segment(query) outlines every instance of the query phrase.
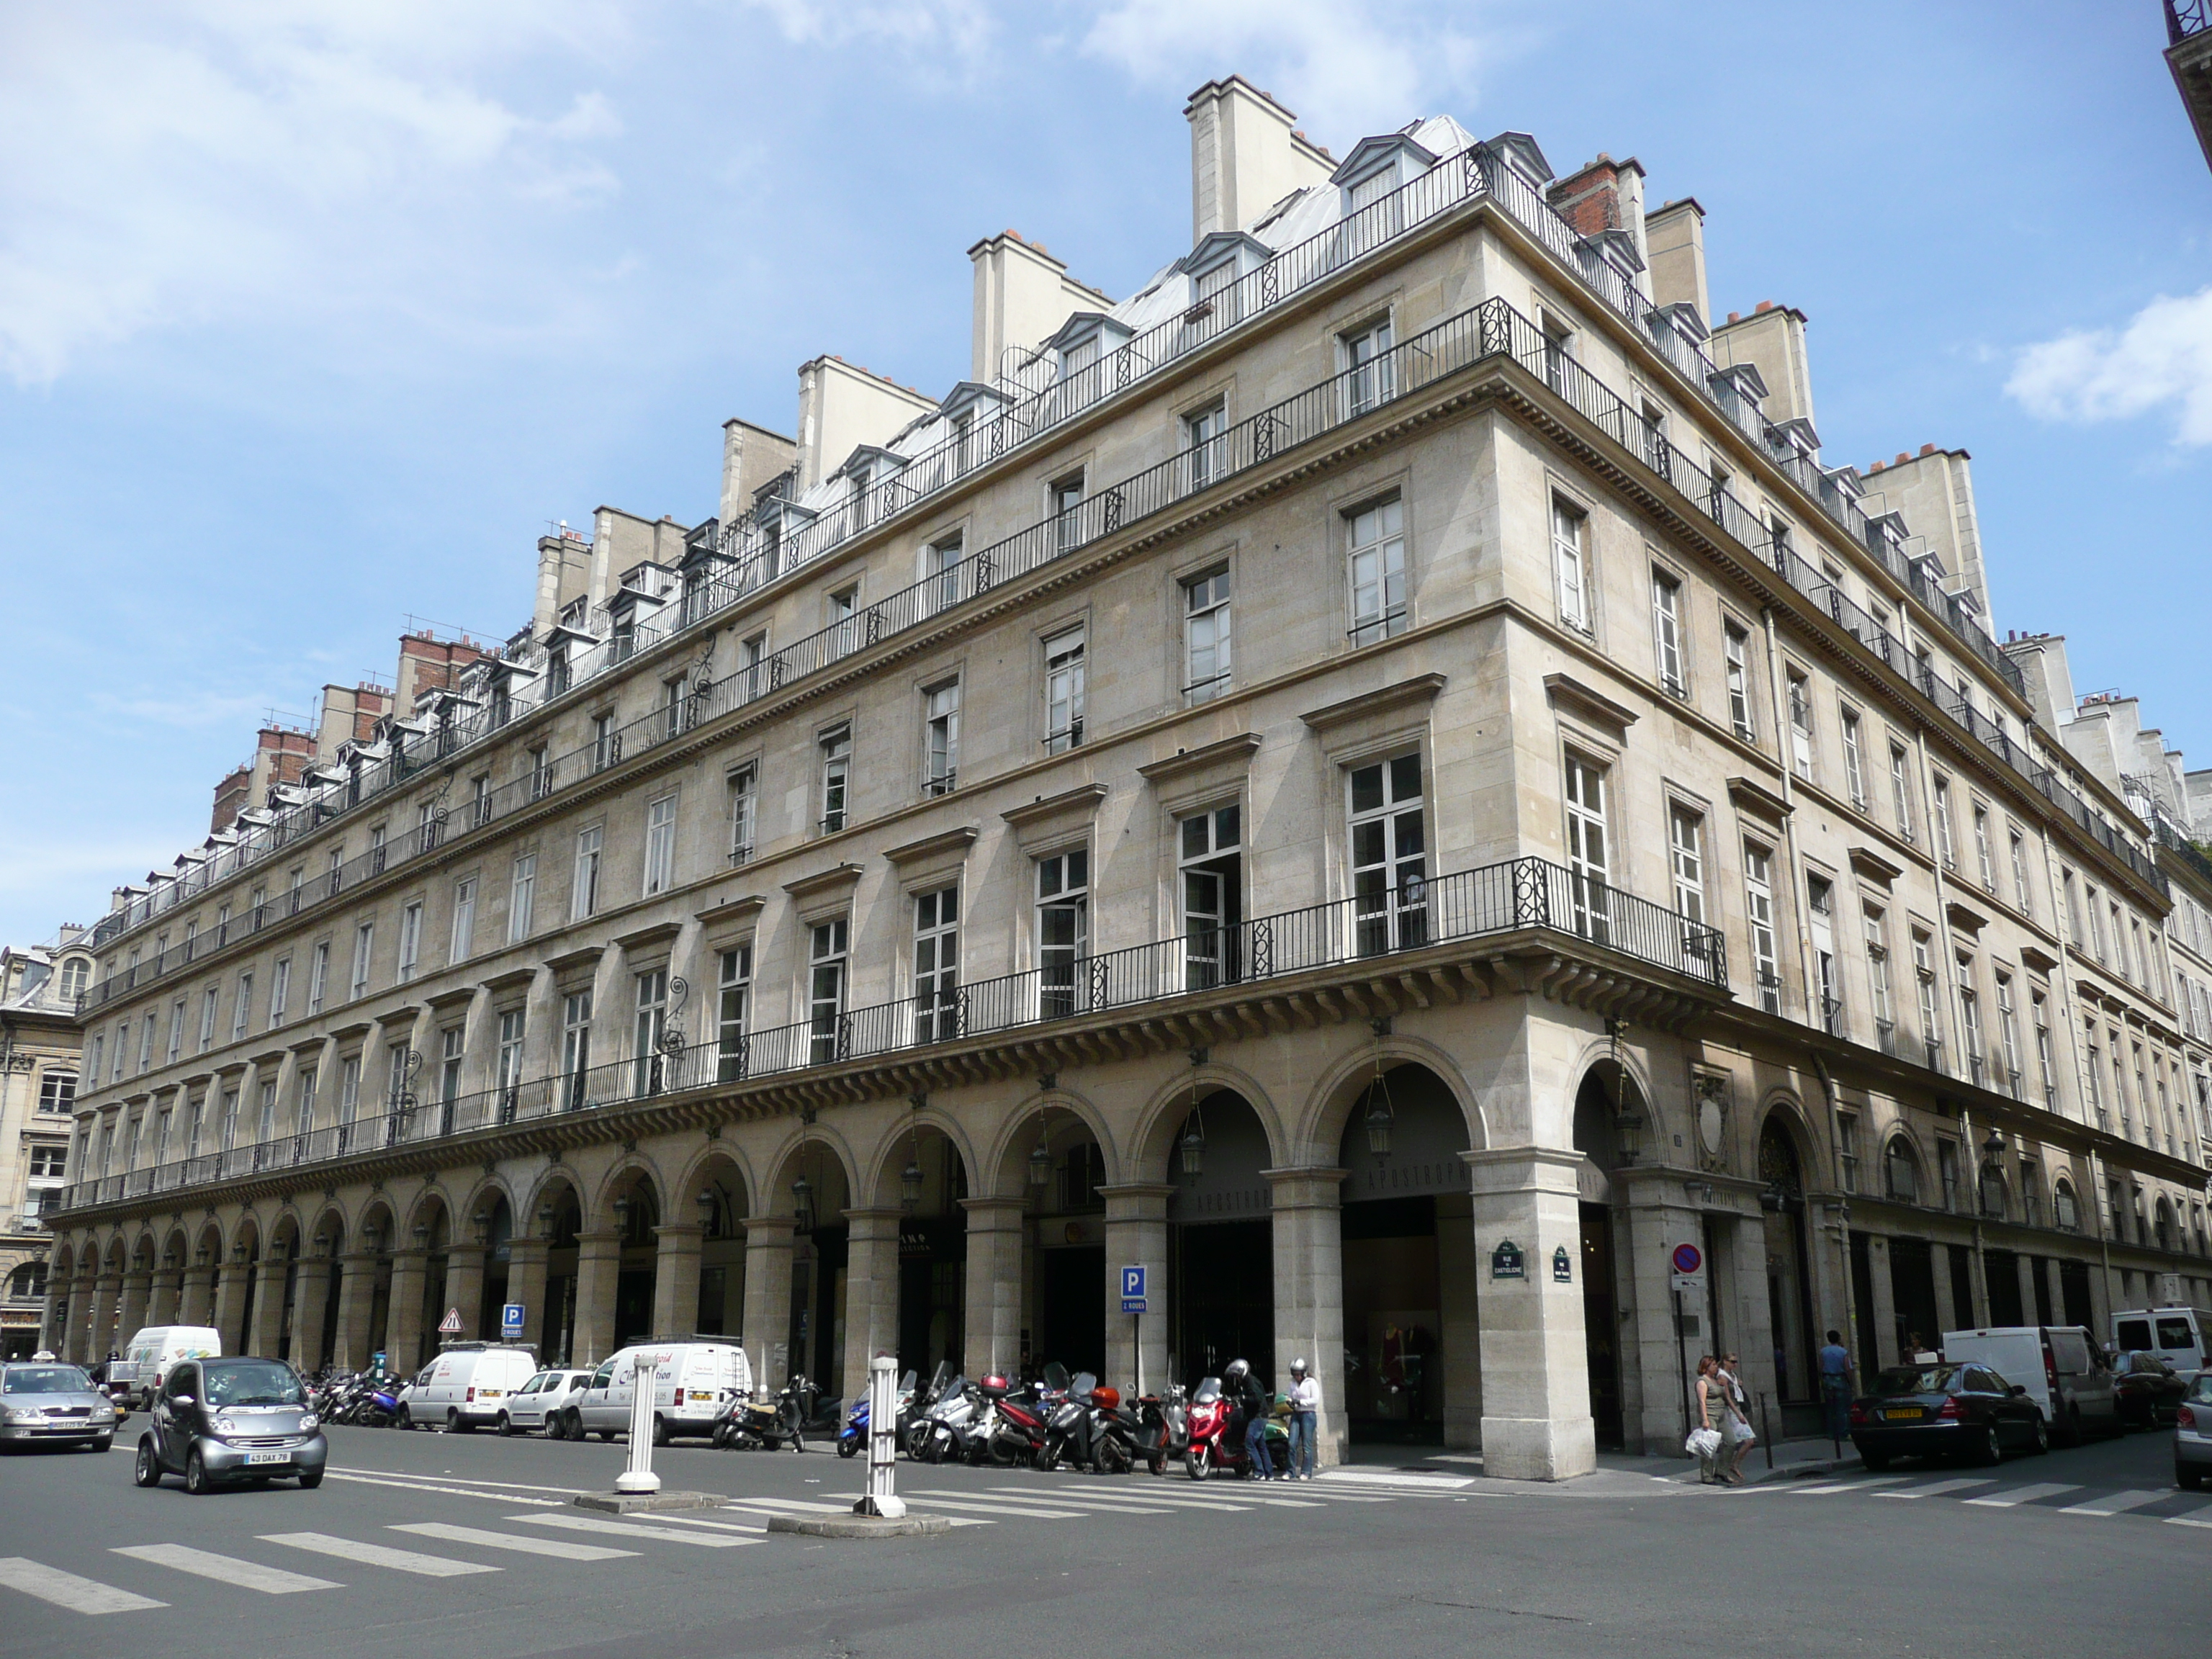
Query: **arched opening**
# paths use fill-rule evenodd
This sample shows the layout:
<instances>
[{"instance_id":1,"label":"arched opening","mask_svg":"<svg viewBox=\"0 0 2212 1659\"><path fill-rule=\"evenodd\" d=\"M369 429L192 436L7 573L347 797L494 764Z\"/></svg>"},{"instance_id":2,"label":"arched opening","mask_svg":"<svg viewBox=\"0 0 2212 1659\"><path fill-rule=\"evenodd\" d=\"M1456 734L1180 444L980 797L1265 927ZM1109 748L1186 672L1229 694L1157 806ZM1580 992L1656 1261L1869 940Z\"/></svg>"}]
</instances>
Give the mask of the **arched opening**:
<instances>
[{"instance_id":1,"label":"arched opening","mask_svg":"<svg viewBox=\"0 0 2212 1659\"><path fill-rule=\"evenodd\" d=\"M282 1297L276 1325L276 1340L273 1358L294 1358L293 1334L298 1314L300 1229L296 1217L287 1214L280 1218L273 1231L270 1257L270 1295Z\"/></svg>"},{"instance_id":2,"label":"arched opening","mask_svg":"<svg viewBox=\"0 0 2212 1659\"><path fill-rule=\"evenodd\" d=\"M545 1363L566 1365L574 1362L580 1233L584 1226L580 1198L573 1185L562 1179L541 1191L533 1219L540 1237L548 1243L547 1274L540 1358Z\"/></svg>"},{"instance_id":3,"label":"arched opening","mask_svg":"<svg viewBox=\"0 0 2212 1659\"><path fill-rule=\"evenodd\" d=\"M258 1227L248 1218L232 1244L228 1271L236 1276L235 1294L227 1317L217 1321L227 1352L252 1354L257 1299L261 1292L261 1242Z\"/></svg>"},{"instance_id":4,"label":"arched opening","mask_svg":"<svg viewBox=\"0 0 2212 1659\"><path fill-rule=\"evenodd\" d=\"M1471 1146L1466 1117L1450 1088L1427 1066L1409 1063L1389 1067L1364 1089L1352 1106L1337 1156L1345 1170L1340 1212L1345 1410L1352 1441L1442 1443L1451 1368L1470 1370L1476 1353L1472 1206L1465 1153Z\"/></svg>"},{"instance_id":5,"label":"arched opening","mask_svg":"<svg viewBox=\"0 0 2212 1659\"><path fill-rule=\"evenodd\" d=\"M1105 1157L1087 1121L1066 1108L1046 1107L1015 1131L997 1191L1006 1193L1017 1181L1023 1196L1025 1265L1020 1357L1023 1376L1035 1375L1044 1363L1057 1361L1070 1370L1106 1376Z\"/></svg>"},{"instance_id":6,"label":"arched opening","mask_svg":"<svg viewBox=\"0 0 2212 1659\"><path fill-rule=\"evenodd\" d=\"M902 1369L915 1368L926 1378L940 1362L957 1370L963 1367L965 1344L966 1214L959 1201L969 1195L967 1171L959 1151L942 1132L916 1117L888 1150L878 1176L877 1205L899 1208L897 1350Z\"/></svg>"},{"instance_id":7,"label":"arched opening","mask_svg":"<svg viewBox=\"0 0 2212 1659\"><path fill-rule=\"evenodd\" d=\"M1253 1108L1237 1092L1224 1089L1206 1095L1178 1123L1168 1158L1174 1192L1168 1200L1169 1289L1171 1340L1170 1375L1188 1384L1220 1371L1232 1358L1244 1357L1272 1383L1273 1340L1273 1258L1271 1191L1261 1172L1273 1162L1267 1131Z\"/></svg>"},{"instance_id":8,"label":"arched opening","mask_svg":"<svg viewBox=\"0 0 2212 1659\"><path fill-rule=\"evenodd\" d=\"M689 1328L702 1334L738 1338L742 1333L744 1287L744 1242L741 1222L750 1203L743 1174L732 1161L718 1158L700 1172L693 1185L690 1218L701 1228L697 1304Z\"/></svg>"},{"instance_id":9,"label":"arched opening","mask_svg":"<svg viewBox=\"0 0 2212 1659\"><path fill-rule=\"evenodd\" d=\"M373 1206L363 1218L360 1229L360 1248L369 1258L370 1292L365 1347L372 1363L381 1358L388 1360L390 1348L392 1256L396 1224L389 1206L380 1203Z\"/></svg>"},{"instance_id":10,"label":"arched opening","mask_svg":"<svg viewBox=\"0 0 2212 1659\"><path fill-rule=\"evenodd\" d=\"M343 1273L338 1264L346 1249L346 1229L342 1215L331 1210L319 1222L307 1246L330 1267L323 1274L323 1303L319 1336L304 1358L307 1364L319 1370L336 1364L341 1331L340 1321L343 1289Z\"/></svg>"},{"instance_id":11,"label":"arched opening","mask_svg":"<svg viewBox=\"0 0 2212 1659\"><path fill-rule=\"evenodd\" d=\"M794 1217L785 1370L819 1380L842 1376L850 1228L843 1214L853 1205L843 1162L830 1146L811 1136L799 1146L787 1160L783 1192L766 1194L765 1202ZM767 1368L772 1360L764 1358L763 1382L781 1382Z\"/></svg>"},{"instance_id":12,"label":"arched opening","mask_svg":"<svg viewBox=\"0 0 2212 1659\"><path fill-rule=\"evenodd\" d=\"M1776 1392L1780 1403L1814 1405L1818 1402L1817 1340L1811 1296L1810 1250L1807 1231L1804 1164L1796 1134L1781 1109L1770 1109L1761 1127L1757 1150L1758 1174L1763 1188L1764 1249L1770 1330L1774 1349Z\"/></svg>"},{"instance_id":13,"label":"arched opening","mask_svg":"<svg viewBox=\"0 0 2212 1659\"><path fill-rule=\"evenodd\" d=\"M1589 1069L1577 1090L1572 1123L1573 1145L1590 1161L1582 1173L1579 1207L1581 1261L1589 1405L1597 1444L1614 1450L1625 1445L1626 1421L1620 1342L1622 1299L1616 1267L1615 1206L1625 1200L1613 1179L1626 1161L1645 1114L1632 1079L1615 1061L1605 1060Z\"/></svg>"},{"instance_id":14,"label":"arched opening","mask_svg":"<svg viewBox=\"0 0 2212 1659\"><path fill-rule=\"evenodd\" d=\"M422 1253L422 1280L419 1297L411 1308L400 1310L400 1316L413 1321L414 1352L418 1364L428 1361L447 1340L441 1329L447 1307L447 1297L452 1238L452 1218L443 1199L435 1199L418 1212L410 1231L413 1247ZM400 1346L395 1334L395 1350Z\"/></svg>"},{"instance_id":15,"label":"arched opening","mask_svg":"<svg viewBox=\"0 0 2212 1659\"><path fill-rule=\"evenodd\" d=\"M464 1319L473 1318L473 1330L489 1338L501 1334L501 1310L507 1299L514 1234L514 1215L504 1193L494 1188L478 1196L471 1217L471 1230L484 1249L483 1280L477 1309L463 1309Z\"/></svg>"},{"instance_id":16,"label":"arched opening","mask_svg":"<svg viewBox=\"0 0 2212 1659\"><path fill-rule=\"evenodd\" d=\"M657 1188L644 1170L632 1170L622 1179L610 1206L614 1229L619 1237L613 1340L616 1349L659 1334L654 1321L658 1243L655 1230L661 1224L662 1212Z\"/></svg>"}]
</instances>

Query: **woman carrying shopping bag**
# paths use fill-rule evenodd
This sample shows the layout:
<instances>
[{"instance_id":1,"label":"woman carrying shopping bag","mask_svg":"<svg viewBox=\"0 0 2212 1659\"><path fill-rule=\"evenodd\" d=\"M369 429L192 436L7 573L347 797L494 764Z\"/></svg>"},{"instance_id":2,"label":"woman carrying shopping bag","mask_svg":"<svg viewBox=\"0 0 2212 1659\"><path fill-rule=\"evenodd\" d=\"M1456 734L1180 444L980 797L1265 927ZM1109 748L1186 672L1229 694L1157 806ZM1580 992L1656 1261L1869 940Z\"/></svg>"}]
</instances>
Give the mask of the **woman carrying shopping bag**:
<instances>
[{"instance_id":1,"label":"woman carrying shopping bag","mask_svg":"<svg viewBox=\"0 0 2212 1659\"><path fill-rule=\"evenodd\" d=\"M1699 1460L1701 1484L1722 1484L1717 1473L1724 1446L1722 1428L1728 1416L1724 1394L1717 1379L1717 1364L1711 1355L1701 1355L1698 1362L1696 1389L1697 1421L1686 1437L1685 1450Z\"/></svg>"},{"instance_id":2,"label":"woman carrying shopping bag","mask_svg":"<svg viewBox=\"0 0 2212 1659\"><path fill-rule=\"evenodd\" d=\"M1741 1469L1758 1438L1748 1420L1748 1399L1741 1380L1741 1361L1739 1356L1730 1352L1716 1372L1723 1388L1727 1413L1723 1434L1727 1443L1723 1481L1738 1486L1748 1484Z\"/></svg>"}]
</instances>

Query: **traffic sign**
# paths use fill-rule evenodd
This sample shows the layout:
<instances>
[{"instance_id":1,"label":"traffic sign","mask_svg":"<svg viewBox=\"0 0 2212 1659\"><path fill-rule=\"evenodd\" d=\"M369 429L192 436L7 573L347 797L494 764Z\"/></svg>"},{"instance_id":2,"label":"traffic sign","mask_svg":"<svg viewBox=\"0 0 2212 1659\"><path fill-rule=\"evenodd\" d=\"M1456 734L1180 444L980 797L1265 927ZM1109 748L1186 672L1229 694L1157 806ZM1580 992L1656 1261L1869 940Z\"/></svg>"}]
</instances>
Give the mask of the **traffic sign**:
<instances>
[{"instance_id":1,"label":"traffic sign","mask_svg":"<svg viewBox=\"0 0 2212 1659\"><path fill-rule=\"evenodd\" d=\"M1121 1310L1124 1313L1140 1314L1147 1311L1147 1268L1141 1265L1124 1266L1121 1271Z\"/></svg>"},{"instance_id":2,"label":"traffic sign","mask_svg":"<svg viewBox=\"0 0 2212 1659\"><path fill-rule=\"evenodd\" d=\"M449 1309L438 1328L438 1333L441 1335L459 1335L464 1328L461 1315L457 1306Z\"/></svg>"},{"instance_id":3,"label":"traffic sign","mask_svg":"<svg viewBox=\"0 0 2212 1659\"><path fill-rule=\"evenodd\" d=\"M1700 1292L1705 1289L1704 1270L1705 1261L1701 1249L1696 1244L1686 1242L1674 1246L1671 1255L1671 1285L1674 1291Z\"/></svg>"},{"instance_id":4,"label":"traffic sign","mask_svg":"<svg viewBox=\"0 0 2212 1659\"><path fill-rule=\"evenodd\" d=\"M519 1303L508 1303L502 1305L501 1318L501 1333L503 1337L513 1339L520 1337L525 1321L525 1304Z\"/></svg>"}]
</instances>

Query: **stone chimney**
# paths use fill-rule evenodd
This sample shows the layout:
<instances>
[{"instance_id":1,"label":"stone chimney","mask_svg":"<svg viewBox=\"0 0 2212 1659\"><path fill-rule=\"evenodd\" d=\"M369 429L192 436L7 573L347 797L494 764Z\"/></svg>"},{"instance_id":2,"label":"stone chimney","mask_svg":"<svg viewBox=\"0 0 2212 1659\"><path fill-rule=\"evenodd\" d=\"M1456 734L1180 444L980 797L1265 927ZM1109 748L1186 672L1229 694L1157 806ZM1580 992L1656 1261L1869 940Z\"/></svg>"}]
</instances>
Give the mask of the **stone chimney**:
<instances>
[{"instance_id":1,"label":"stone chimney","mask_svg":"<svg viewBox=\"0 0 2212 1659\"><path fill-rule=\"evenodd\" d=\"M1112 303L1107 296L1068 276L1066 266L1042 246L1009 229L975 243L968 252L974 267L974 313L970 379L983 385L992 384L1000 374L1007 347L1032 347L1055 333L1069 316L1080 310L1107 311Z\"/></svg>"},{"instance_id":2,"label":"stone chimney","mask_svg":"<svg viewBox=\"0 0 2212 1659\"><path fill-rule=\"evenodd\" d=\"M724 423L725 442L718 518L726 526L750 510L756 491L793 465L796 453L795 441L734 417Z\"/></svg>"},{"instance_id":3,"label":"stone chimney","mask_svg":"<svg viewBox=\"0 0 2212 1659\"><path fill-rule=\"evenodd\" d=\"M537 592L532 617L532 632L541 641L556 623L563 606L588 591L592 564L592 542L589 535L562 522L556 533L540 538L538 544L538 563Z\"/></svg>"},{"instance_id":4,"label":"stone chimney","mask_svg":"<svg viewBox=\"0 0 2212 1659\"><path fill-rule=\"evenodd\" d=\"M334 762L340 747L349 741L367 743L378 720L392 710L392 694L378 685L365 682L351 687L327 684L323 689L322 706L316 737L315 756L319 762Z\"/></svg>"},{"instance_id":5,"label":"stone chimney","mask_svg":"<svg viewBox=\"0 0 2212 1659\"><path fill-rule=\"evenodd\" d=\"M884 445L919 416L934 414L939 405L916 391L836 357L825 355L799 368L799 437L796 448L797 488L802 491L811 489L842 463L861 444Z\"/></svg>"},{"instance_id":6,"label":"stone chimney","mask_svg":"<svg viewBox=\"0 0 2212 1659\"><path fill-rule=\"evenodd\" d=\"M1762 410L1776 425L1796 419L1812 424L1814 419L1809 379L1806 314L1796 308L1761 300L1748 317L1731 312L1724 322L1713 328L1710 347L1716 366L1723 368L1746 362L1756 367L1769 392Z\"/></svg>"},{"instance_id":7,"label":"stone chimney","mask_svg":"<svg viewBox=\"0 0 2212 1659\"><path fill-rule=\"evenodd\" d=\"M252 767L243 763L225 775L215 787L210 834L219 835L233 824L240 811L251 804Z\"/></svg>"},{"instance_id":8,"label":"stone chimney","mask_svg":"<svg viewBox=\"0 0 2212 1659\"><path fill-rule=\"evenodd\" d=\"M1703 235L1703 209L1693 197L1668 203L1644 217L1644 233L1653 299L1659 307L1686 302L1695 306L1699 319L1710 328L1711 322Z\"/></svg>"},{"instance_id":9,"label":"stone chimney","mask_svg":"<svg viewBox=\"0 0 2212 1659\"><path fill-rule=\"evenodd\" d=\"M2036 720L2045 731L2056 734L2075 718L2076 705L2067 655L2065 636L2051 635L2022 635L2007 641L2000 648L2022 672L2024 686Z\"/></svg>"},{"instance_id":10,"label":"stone chimney","mask_svg":"<svg viewBox=\"0 0 2212 1659\"><path fill-rule=\"evenodd\" d=\"M1299 189L1326 181L1335 169L1330 155L1296 130L1293 113L1238 75L1206 83L1191 94L1185 112L1191 127L1193 161L1193 245L1217 230L1240 230L1260 219L1271 207Z\"/></svg>"}]
</instances>

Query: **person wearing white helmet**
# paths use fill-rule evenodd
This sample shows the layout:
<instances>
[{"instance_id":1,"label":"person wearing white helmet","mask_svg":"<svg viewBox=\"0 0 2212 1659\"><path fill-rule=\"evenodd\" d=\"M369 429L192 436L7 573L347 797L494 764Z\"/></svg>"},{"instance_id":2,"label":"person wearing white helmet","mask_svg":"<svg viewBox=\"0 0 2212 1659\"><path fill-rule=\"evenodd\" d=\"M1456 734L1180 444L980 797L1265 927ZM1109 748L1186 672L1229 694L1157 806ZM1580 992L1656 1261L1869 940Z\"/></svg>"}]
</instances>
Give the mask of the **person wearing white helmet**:
<instances>
[{"instance_id":1,"label":"person wearing white helmet","mask_svg":"<svg viewBox=\"0 0 2212 1659\"><path fill-rule=\"evenodd\" d=\"M1291 1408L1287 1479L1312 1480L1315 1477L1316 1438L1322 1393L1317 1379L1311 1376L1303 1356L1294 1358L1291 1365L1291 1385L1288 1392Z\"/></svg>"}]
</instances>

